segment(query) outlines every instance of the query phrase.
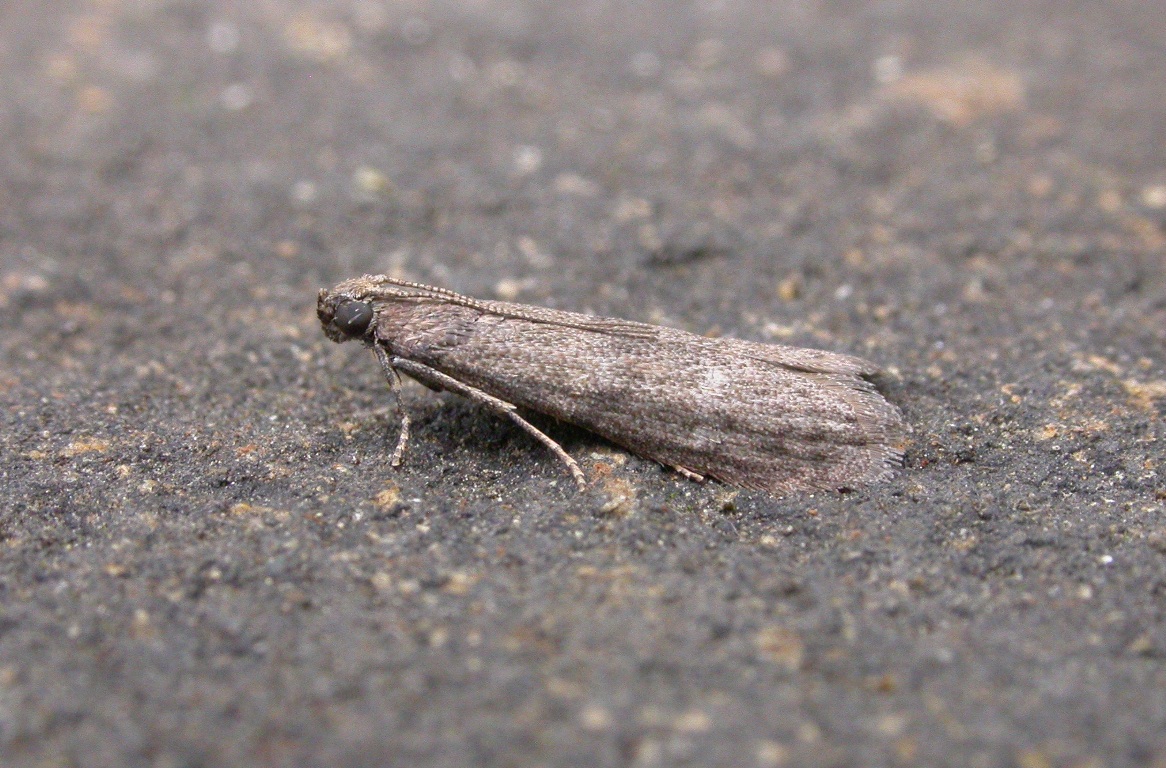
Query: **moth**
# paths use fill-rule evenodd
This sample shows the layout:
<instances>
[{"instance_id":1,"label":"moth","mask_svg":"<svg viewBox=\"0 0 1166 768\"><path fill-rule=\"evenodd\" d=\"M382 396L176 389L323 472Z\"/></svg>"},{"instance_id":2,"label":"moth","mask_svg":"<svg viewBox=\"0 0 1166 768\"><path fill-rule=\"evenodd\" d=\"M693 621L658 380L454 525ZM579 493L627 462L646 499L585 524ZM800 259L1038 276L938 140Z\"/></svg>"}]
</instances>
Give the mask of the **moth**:
<instances>
[{"instance_id":1,"label":"moth","mask_svg":"<svg viewBox=\"0 0 1166 768\"><path fill-rule=\"evenodd\" d=\"M410 423L397 387L402 373L434 390L455 392L507 417L555 453L582 489L587 481L576 461L556 442L524 418L518 409L540 413L591 431L643 457L654 460L698 481L708 476L731 485L779 494L818 489L843 489L888 478L902 462L901 444L907 429L898 409L881 396L867 379L878 368L861 358L832 352L724 338L709 338L667 327L506 302L474 299L446 289L368 274L320 291L316 310L326 336L336 342L359 340L375 352L395 398L401 426L391 463L398 466L409 439Z\"/></svg>"}]
</instances>

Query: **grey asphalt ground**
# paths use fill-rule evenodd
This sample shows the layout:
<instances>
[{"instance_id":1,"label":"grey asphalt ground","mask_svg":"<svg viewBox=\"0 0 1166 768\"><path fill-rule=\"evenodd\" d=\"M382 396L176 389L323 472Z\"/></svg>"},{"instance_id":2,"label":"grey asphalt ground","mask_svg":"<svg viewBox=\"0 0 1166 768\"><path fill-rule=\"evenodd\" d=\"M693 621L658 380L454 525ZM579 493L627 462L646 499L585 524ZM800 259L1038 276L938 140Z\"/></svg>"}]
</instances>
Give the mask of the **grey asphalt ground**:
<instances>
[{"instance_id":1,"label":"grey asphalt ground","mask_svg":"<svg viewBox=\"0 0 1166 768\"><path fill-rule=\"evenodd\" d=\"M1017 766L1021 768L1166 766L1166 46L1166 13L1154 2L553 2L9 1L0 6L0 766ZM780 498L687 479L567 425L538 421L579 460L592 485L580 494L555 458L513 425L460 398L409 385L403 396L416 425L403 467L389 467L398 421L373 355L326 341L313 312L317 290L361 273L386 273L480 296L649 321L703 333L859 353L886 368L878 384L914 427L903 470L890 482L857 490Z\"/></svg>"}]
</instances>

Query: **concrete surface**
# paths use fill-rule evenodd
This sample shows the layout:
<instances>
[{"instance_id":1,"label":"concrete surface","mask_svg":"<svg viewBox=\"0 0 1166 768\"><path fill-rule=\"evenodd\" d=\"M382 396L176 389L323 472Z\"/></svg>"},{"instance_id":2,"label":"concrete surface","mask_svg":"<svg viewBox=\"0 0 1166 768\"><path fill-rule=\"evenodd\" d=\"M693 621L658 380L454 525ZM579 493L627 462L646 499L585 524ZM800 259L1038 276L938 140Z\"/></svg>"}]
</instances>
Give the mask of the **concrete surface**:
<instances>
[{"instance_id":1,"label":"concrete surface","mask_svg":"<svg viewBox=\"0 0 1166 768\"><path fill-rule=\"evenodd\" d=\"M1150 2L647 2L639 3L104 0L8 0L0 9L0 758L4 766L1023 766L1166 766L1166 354L1166 14ZM519 430L461 399L408 388L415 437L402 469L388 467L397 422L372 355L326 342L313 315L316 290L364 272L387 272L468 293L860 354L887 367L881 386L915 427L904 470L891 482L852 493L779 498L689 481L566 426L541 422L582 464L594 485L580 495L556 460Z\"/></svg>"}]
</instances>

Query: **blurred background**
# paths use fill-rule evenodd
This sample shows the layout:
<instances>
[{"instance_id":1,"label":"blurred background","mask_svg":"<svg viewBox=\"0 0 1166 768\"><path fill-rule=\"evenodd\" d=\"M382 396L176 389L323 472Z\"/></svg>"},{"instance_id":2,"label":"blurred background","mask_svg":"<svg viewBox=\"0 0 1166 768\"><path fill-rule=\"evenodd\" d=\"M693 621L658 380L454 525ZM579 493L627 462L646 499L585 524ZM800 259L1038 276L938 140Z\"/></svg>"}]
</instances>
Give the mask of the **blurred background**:
<instances>
[{"instance_id":1,"label":"blurred background","mask_svg":"<svg viewBox=\"0 0 1166 768\"><path fill-rule=\"evenodd\" d=\"M1166 765L1165 486L1162 481L1166 318L1166 16L1155 2L655 2L5 0L0 10L0 754L4 765L958 765L1081 766ZM563 425L546 425L595 479L592 493L576 494L555 460L521 432L466 402L408 387L405 403L418 422L405 467L388 468L397 422L376 363L363 349L330 345L313 314L316 290L363 273L389 273L474 295L645 320L689 330L862 354L887 368L879 383L916 429L904 471L892 482L852 494L782 499L690 482Z\"/></svg>"}]
</instances>

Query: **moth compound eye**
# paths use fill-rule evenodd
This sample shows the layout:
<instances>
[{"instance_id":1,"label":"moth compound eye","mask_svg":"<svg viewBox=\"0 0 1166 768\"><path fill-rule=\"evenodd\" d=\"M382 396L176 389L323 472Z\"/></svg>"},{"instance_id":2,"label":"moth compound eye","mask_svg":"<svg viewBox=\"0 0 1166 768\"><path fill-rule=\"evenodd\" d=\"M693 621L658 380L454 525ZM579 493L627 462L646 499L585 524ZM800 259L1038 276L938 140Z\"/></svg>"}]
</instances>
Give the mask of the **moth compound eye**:
<instances>
[{"instance_id":1,"label":"moth compound eye","mask_svg":"<svg viewBox=\"0 0 1166 768\"><path fill-rule=\"evenodd\" d=\"M333 323L337 329L349 336L355 336L363 334L367 329L374 315L372 306L368 303L356 301L346 301L338 306L334 312Z\"/></svg>"}]
</instances>

